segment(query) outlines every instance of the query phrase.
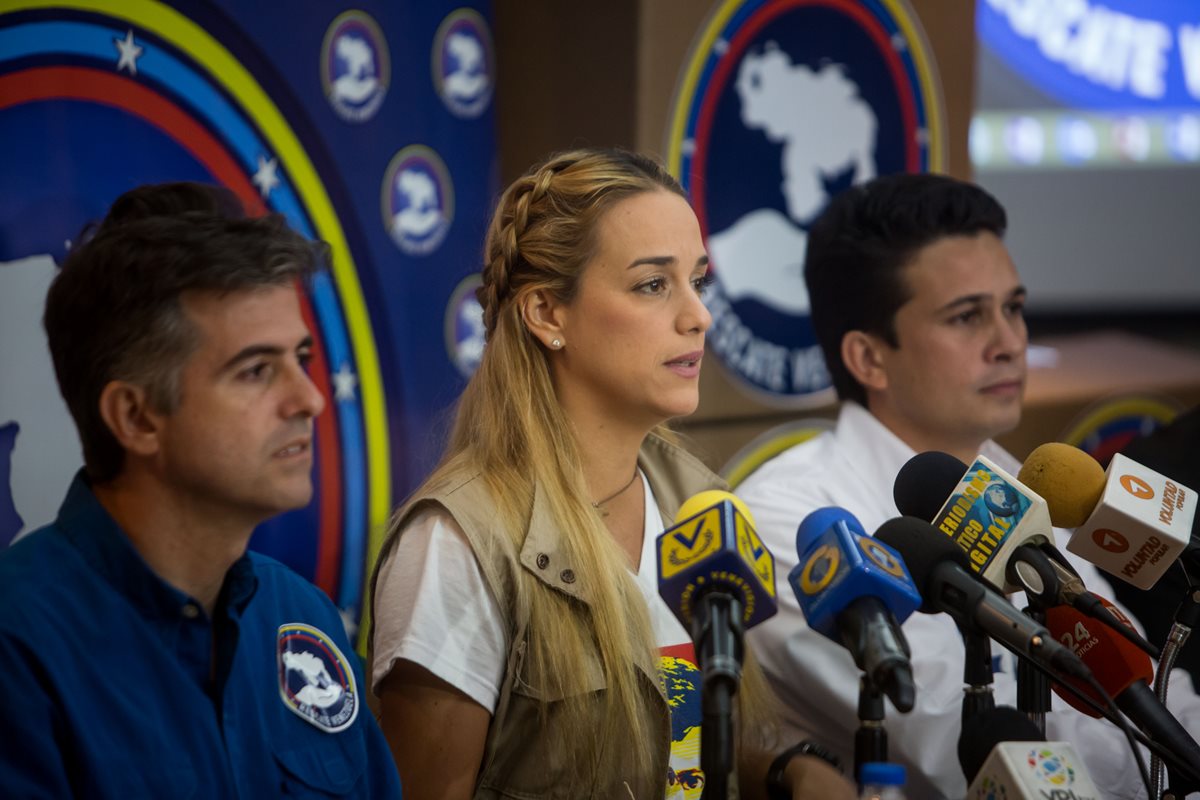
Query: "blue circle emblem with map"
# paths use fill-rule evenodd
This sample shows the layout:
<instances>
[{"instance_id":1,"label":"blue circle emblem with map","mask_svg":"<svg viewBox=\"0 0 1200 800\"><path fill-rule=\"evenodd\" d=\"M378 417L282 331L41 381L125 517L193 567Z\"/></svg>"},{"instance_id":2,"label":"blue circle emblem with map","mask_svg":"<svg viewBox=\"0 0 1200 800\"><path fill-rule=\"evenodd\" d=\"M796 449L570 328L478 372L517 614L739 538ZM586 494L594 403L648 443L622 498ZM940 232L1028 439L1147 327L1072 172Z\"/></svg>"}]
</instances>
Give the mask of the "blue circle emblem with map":
<instances>
[{"instance_id":1,"label":"blue circle emblem with map","mask_svg":"<svg viewBox=\"0 0 1200 800\"><path fill-rule=\"evenodd\" d=\"M398 247L407 254L417 256L427 255L437 249L444 239L453 219L454 209L453 188L449 173L442 159L431 148L421 145L412 145L401 150L393 157L385 173L382 188L382 212L384 225Z\"/></svg>"},{"instance_id":2,"label":"blue circle emblem with map","mask_svg":"<svg viewBox=\"0 0 1200 800\"><path fill-rule=\"evenodd\" d=\"M481 275L477 273L465 277L453 291L445 312L445 342L448 355L463 378L470 378L478 367L483 355L486 338L483 309L476 296L476 292L482 285Z\"/></svg>"},{"instance_id":3,"label":"blue circle emblem with map","mask_svg":"<svg viewBox=\"0 0 1200 800\"><path fill-rule=\"evenodd\" d=\"M830 378L812 328L804 276L804 259L809 227L836 193L884 174L937 169L943 161L941 93L929 67L929 48L910 10L895 0L726 0L713 12L681 77L668 144L669 166L689 192L706 240L716 282L706 301L714 319L707 338L709 348L742 388L766 403L784 406L811 405L829 400Z\"/></svg>"},{"instance_id":4,"label":"blue circle emblem with map","mask_svg":"<svg viewBox=\"0 0 1200 800\"><path fill-rule=\"evenodd\" d=\"M321 52L321 73L324 92L334 111L345 121L359 123L369 120L377 113L385 97L390 79L390 62L385 38L380 28L370 16L361 11L353 10L339 15L330 25L324 37Z\"/></svg>"},{"instance_id":5,"label":"blue circle emblem with map","mask_svg":"<svg viewBox=\"0 0 1200 800\"><path fill-rule=\"evenodd\" d=\"M471 9L462 8L450 13L441 24L434 38L431 69L436 90L446 107L456 116L469 119L478 117L487 109L492 98L495 81L495 63L494 50L488 25L479 13Z\"/></svg>"},{"instance_id":6,"label":"blue circle emblem with map","mask_svg":"<svg viewBox=\"0 0 1200 800\"><path fill-rule=\"evenodd\" d=\"M1005 517L1013 516L1020 511L1021 504L1019 495L1013 487L1003 482L995 482L986 487L983 493L985 505L993 515Z\"/></svg>"}]
</instances>

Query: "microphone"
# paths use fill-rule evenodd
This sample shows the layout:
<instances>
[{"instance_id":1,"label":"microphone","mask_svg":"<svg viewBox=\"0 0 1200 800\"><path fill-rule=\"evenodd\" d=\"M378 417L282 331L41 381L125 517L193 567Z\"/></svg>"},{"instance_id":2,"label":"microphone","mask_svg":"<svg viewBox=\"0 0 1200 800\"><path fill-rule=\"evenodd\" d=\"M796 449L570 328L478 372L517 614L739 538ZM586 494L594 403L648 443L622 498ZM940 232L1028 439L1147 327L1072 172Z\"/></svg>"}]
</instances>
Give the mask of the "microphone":
<instances>
[{"instance_id":1,"label":"microphone","mask_svg":"<svg viewBox=\"0 0 1200 800\"><path fill-rule=\"evenodd\" d=\"M1148 656L1135 648L1104 623L1084 617L1076 610L1064 605L1047 611L1047 625L1053 635L1069 647L1092 670L1097 682L1114 700L1118 708L1151 739L1168 748L1185 764L1200 765L1200 746L1160 702L1148 684L1153 678L1153 667ZM1072 706L1084 713L1097 717L1098 713L1075 698L1055 687L1055 691ZM1094 690L1086 684L1067 678L1068 682L1082 693L1104 705ZM1109 608L1126 626L1130 624L1117 608Z\"/></svg>"},{"instance_id":2,"label":"microphone","mask_svg":"<svg viewBox=\"0 0 1200 800\"><path fill-rule=\"evenodd\" d=\"M1036 509L1015 523L1012 531L997 546L982 575L993 584L1003 583L1006 592L1023 590L1034 606L1043 609L1062 604L1068 604L1111 625L1116 622L1099 598L1088 590L1051 541L1053 511L1037 492L997 468L987 490L1028 500L1030 509ZM945 519L954 517L969 489L966 479L979 476L979 465L992 463L981 456L970 469L953 455L933 451L915 455L900 471L894 485L896 505L903 513L932 521L942 519L941 531L946 532ZM1146 652L1157 657L1159 650L1132 629L1125 634ZM951 498L935 511L935 497L947 495ZM979 509L977 499L967 513L989 513ZM1073 501L1066 506L1077 516L1079 503ZM1087 481L1069 480L1066 485L1079 486ZM972 558L974 550L964 548ZM1093 460L1098 475L1103 475Z\"/></svg>"},{"instance_id":3,"label":"microphone","mask_svg":"<svg viewBox=\"0 0 1200 800\"><path fill-rule=\"evenodd\" d=\"M1102 796L1086 771L1084 762L1068 742L1028 742L1008 741L997 743L969 786L967 798L1010 798L1014 800L1094 800Z\"/></svg>"},{"instance_id":4,"label":"microphone","mask_svg":"<svg viewBox=\"0 0 1200 800\"><path fill-rule=\"evenodd\" d=\"M1021 469L1021 479L1044 494L1054 524L1076 528L1066 549L1126 582L1145 590L1153 586L1175 559L1186 550L1197 551L1190 538L1197 507L1196 492L1120 454L1116 454L1104 472L1093 458L1079 449L1060 443L1048 443L1035 448Z\"/></svg>"},{"instance_id":5,"label":"microphone","mask_svg":"<svg viewBox=\"0 0 1200 800\"><path fill-rule=\"evenodd\" d=\"M801 522L796 539L798 561L787 577L810 628L847 648L858 666L901 712L909 712L916 701L909 646L899 627L922 601L901 559L895 552L866 534L858 520L847 510L835 507L816 509Z\"/></svg>"},{"instance_id":6,"label":"microphone","mask_svg":"<svg viewBox=\"0 0 1200 800\"><path fill-rule=\"evenodd\" d=\"M1148 685L1153 680L1154 672L1151 658L1127 642L1112 626L1083 617L1078 611L1067 606L1056 606L1046 612L1047 627L1056 639L1074 651L1092 670L1097 682L1114 699L1138 680ZM1096 718L1103 716L1101 712L1083 701L1078 696L1055 685L1052 689L1065 701L1077 710ZM1069 679L1065 681L1079 692L1103 707L1107 702L1086 682ZM1127 620L1117 608L1111 607L1118 624L1128 624Z\"/></svg>"},{"instance_id":7,"label":"microphone","mask_svg":"<svg viewBox=\"0 0 1200 800\"><path fill-rule=\"evenodd\" d=\"M721 679L737 682L740 678L744 631L777 613L774 558L755 532L750 511L740 499L728 492L712 490L697 494L684 503L677 514L675 523L657 538L659 593L677 618L692 634L705 681Z\"/></svg>"},{"instance_id":8,"label":"microphone","mask_svg":"<svg viewBox=\"0 0 1200 800\"><path fill-rule=\"evenodd\" d=\"M1002 587L1005 593L1019 591L1022 585L1009 579L1008 566L1014 552L1023 545L1051 543L1051 518L1045 500L981 454L969 467L952 455L931 451L915 455L900 469L893 487L894 500L901 513L928 521L967 554L969 567L991 584Z\"/></svg>"},{"instance_id":9,"label":"microphone","mask_svg":"<svg viewBox=\"0 0 1200 800\"><path fill-rule=\"evenodd\" d=\"M999 706L983 712L963 724L957 747L958 759L967 783L971 784L976 778L996 746L1005 742L1044 742L1045 738L1040 729L1023 713L1009 706Z\"/></svg>"},{"instance_id":10,"label":"microphone","mask_svg":"<svg viewBox=\"0 0 1200 800\"><path fill-rule=\"evenodd\" d=\"M726 491L705 491L687 500L676 514L676 522L656 539L659 592L673 613L691 633L702 674L701 696L702 710L701 767L716 797L725 797L729 775L734 769L732 698L739 686L744 648L744 631L773 615L777 611L774 558L755 532L752 517L744 502Z\"/></svg>"},{"instance_id":11,"label":"microphone","mask_svg":"<svg viewBox=\"0 0 1200 800\"><path fill-rule=\"evenodd\" d=\"M1033 660L1047 663L1058 671L1087 679L1090 673L1075 655L1052 638L1047 629L1013 607L1005 598L970 571L968 555L947 537L939 533L928 523L913 517L900 517L884 523L874 538L891 546L904 560L923 599L920 610L925 613L947 613L960 625L979 629L1015 652Z\"/></svg>"}]
</instances>

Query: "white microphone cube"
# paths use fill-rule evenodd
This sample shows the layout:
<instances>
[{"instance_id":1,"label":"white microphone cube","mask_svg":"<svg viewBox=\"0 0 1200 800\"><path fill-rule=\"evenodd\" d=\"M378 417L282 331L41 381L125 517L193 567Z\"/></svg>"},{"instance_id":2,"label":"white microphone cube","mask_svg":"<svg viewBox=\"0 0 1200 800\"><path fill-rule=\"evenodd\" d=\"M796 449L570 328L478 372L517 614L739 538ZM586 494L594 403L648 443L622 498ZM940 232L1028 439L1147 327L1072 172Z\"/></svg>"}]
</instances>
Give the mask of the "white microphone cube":
<instances>
[{"instance_id":1,"label":"white microphone cube","mask_svg":"<svg viewBox=\"0 0 1200 800\"><path fill-rule=\"evenodd\" d=\"M1024 798L1062 798L1066 800L1098 800L1102 796L1086 773L1083 763L1070 745L1064 742L1002 742L993 748L968 790L967 797L971 800L994 800L998 798L1017 800Z\"/></svg>"},{"instance_id":2,"label":"white microphone cube","mask_svg":"<svg viewBox=\"0 0 1200 800\"><path fill-rule=\"evenodd\" d=\"M1141 589L1151 588L1177 558L1191 539L1191 529L1197 506L1196 492L1120 454L1115 454L1109 465L1103 493L1091 515L1072 535L1067 549L1116 577Z\"/></svg>"}]
</instances>

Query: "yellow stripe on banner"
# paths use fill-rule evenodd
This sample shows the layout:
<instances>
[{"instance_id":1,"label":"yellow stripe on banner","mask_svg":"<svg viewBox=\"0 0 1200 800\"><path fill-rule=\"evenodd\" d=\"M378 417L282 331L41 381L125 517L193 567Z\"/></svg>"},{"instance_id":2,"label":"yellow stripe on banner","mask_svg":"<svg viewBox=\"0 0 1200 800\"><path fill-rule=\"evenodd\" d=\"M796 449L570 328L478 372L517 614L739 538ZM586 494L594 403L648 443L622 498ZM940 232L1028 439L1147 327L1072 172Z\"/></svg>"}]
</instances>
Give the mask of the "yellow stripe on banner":
<instances>
[{"instance_id":1,"label":"yellow stripe on banner","mask_svg":"<svg viewBox=\"0 0 1200 800\"><path fill-rule=\"evenodd\" d=\"M703 67L719 33L744 0L727 0L712 13L690 53L690 62L687 66L676 98L674 116L671 124L668 146L668 170L679 180L684 181L681 171L682 165L682 146L686 124L695 96L695 90Z\"/></svg>"},{"instance_id":2,"label":"yellow stripe on banner","mask_svg":"<svg viewBox=\"0 0 1200 800\"><path fill-rule=\"evenodd\" d=\"M918 75L918 83L924 102L930 154L928 172L945 172L947 166L946 161L944 121L945 115L944 104L939 73L932 67L931 48L922 28L913 22L917 17L905 0L882 0L893 16L910 45Z\"/></svg>"},{"instance_id":3,"label":"yellow stripe on banner","mask_svg":"<svg viewBox=\"0 0 1200 800\"><path fill-rule=\"evenodd\" d=\"M944 172L946 168L945 115L941 84L938 74L932 65L931 48L922 28L914 22L916 15L904 0L881 0L895 19L911 48L925 113L929 147L929 171ZM682 180L682 151L688 117L696 100L696 88L715 41L730 19L747 0L725 0L712 14L705 24L691 50L681 83L678 88L669 132L667 162L668 169L676 178Z\"/></svg>"},{"instance_id":4,"label":"yellow stripe on banner","mask_svg":"<svg viewBox=\"0 0 1200 800\"><path fill-rule=\"evenodd\" d=\"M189 55L236 99L242 111L255 121L292 180L301 201L312 219L318 236L331 246L332 270L345 316L358 369L359 385L362 393L369 488L368 511L369 526L368 565L377 558L391 509L389 448L384 399L378 356L355 264L333 206L314 167L290 126L268 95L235 57L205 30L175 10L153 0L125 0L119 4L106 0L17 0L10 10L61 8L88 11L126 21L154 33Z\"/></svg>"},{"instance_id":5,"label":"yellow stripe on banner","mask_svg":"<svg viewBox=\"0 0 1200 800\"><path fill-rule=\"evenodd\" d=\"M1102 401L1099 406L1085 412L1082 419L1073 425L1061 441L1079 447L1086 438L1104 425L1121 418L1133 416L1150 417L1163 424L1169 423L1179 412L1180 407L1171 405L1168 401L1148 396L1136 396L1117 400Z\"/></svg>"}]
</instances>

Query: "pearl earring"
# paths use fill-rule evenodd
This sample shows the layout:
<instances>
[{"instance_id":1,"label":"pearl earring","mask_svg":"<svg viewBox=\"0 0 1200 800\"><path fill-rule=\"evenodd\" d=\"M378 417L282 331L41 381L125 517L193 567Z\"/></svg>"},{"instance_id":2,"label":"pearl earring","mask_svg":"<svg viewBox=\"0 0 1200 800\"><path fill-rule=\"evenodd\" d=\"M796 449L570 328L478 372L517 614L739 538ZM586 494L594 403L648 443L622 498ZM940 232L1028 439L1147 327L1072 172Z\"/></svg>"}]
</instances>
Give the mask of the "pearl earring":
<instances>
[{"instance_id":1,"label":"pearl earring","mask_svg":"<svg viewBox=\"0 0 1200 800\"><path fill-rule=\"evenodd\" d=\"M562 347L562 343L560 339L556 338L551 341L551 347L554 349L558 349Z\"/></svg>"}]
</instances>

